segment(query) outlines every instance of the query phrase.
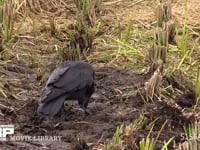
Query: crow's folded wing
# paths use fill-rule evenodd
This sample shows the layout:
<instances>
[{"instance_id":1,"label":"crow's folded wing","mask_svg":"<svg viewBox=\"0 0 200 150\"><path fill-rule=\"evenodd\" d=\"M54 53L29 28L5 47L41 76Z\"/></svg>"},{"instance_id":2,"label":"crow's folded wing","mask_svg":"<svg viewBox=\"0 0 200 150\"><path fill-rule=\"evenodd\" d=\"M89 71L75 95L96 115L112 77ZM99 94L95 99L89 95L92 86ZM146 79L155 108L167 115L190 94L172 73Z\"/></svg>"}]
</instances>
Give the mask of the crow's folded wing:
<instances>
[{"instance_id":1,"label":"crow's folded wing","mask_svg":"<svg viewBox=\"0 0 200 150\"><path fill-rule=\"evenodd\" d=\"M52 100L56 98L65 94L74 92L75 91L83 88L87 86L91 86L93 82L93 70L92 70L89 68L81 68L83 69L70 67L60 76L56 76L56 80L52 80L51 84L48 84L51 86L47 86L46 89L46 93L44 99L43 98L42 102L47 102Z\"/></svg>"},{"instance_id":2,"label":"crow's folded wing","mask_svg":"<svg viewBox=\"0 0 200 150\"><path fill-rule=\"evenodd\" d=\"M59 67L54 70L49 77L49 79L47 81L46 86L51 86L49 85L53 84L58 81L61 77L69 68L68 66L64 67Z\"/></svg>"},{"instance_id":3,"label":"crow's folded wing","mask_svg":"<svg viewBox=\"0 0 200 150\"><path fill-rule=\"evenodd\" d=\"M93 77L93 70L90 70L90 68L69 68L65 74L59 79L61 80L56 80L58 81L54 83L55 88L56 87L66 89L64 90L71 92L69 91L74 91L82 88L86 86L92 84L90 83L94 80Z\"/></svg>"}]
</instances>

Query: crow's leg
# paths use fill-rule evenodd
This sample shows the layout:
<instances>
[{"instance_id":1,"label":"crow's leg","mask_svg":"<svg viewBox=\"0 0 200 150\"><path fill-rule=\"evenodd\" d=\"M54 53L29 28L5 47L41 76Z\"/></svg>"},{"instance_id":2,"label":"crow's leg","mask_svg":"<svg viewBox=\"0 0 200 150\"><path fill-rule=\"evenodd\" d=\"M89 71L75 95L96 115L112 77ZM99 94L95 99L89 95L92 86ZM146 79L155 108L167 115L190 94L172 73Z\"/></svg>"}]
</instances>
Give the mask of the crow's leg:
<instances>
[{"instance_id":1,"label":"crow's leg","mask_svg":"<svg viewBox=\"0 0 200 150\"><path fill-rule=\"evenodd\" d=\"M87 110L88 103L89 99L86 97L81 98L83 99L78 100L78 102L81 109L82 107L83 111L84 109L85 115L89 115L90 114Z\"/></svg>"},{"instance_id":2,"label":"crow's leg","mask_svg":"<svg viewBox=\"0 0 200 150\"><path fill-rule=\"evenodd\" d=\"M85 114L85 115L89 115L91 113L89 113L84 105L80 105L80 109L81 108L84 110Z\"/></svg>"}]
</instances>

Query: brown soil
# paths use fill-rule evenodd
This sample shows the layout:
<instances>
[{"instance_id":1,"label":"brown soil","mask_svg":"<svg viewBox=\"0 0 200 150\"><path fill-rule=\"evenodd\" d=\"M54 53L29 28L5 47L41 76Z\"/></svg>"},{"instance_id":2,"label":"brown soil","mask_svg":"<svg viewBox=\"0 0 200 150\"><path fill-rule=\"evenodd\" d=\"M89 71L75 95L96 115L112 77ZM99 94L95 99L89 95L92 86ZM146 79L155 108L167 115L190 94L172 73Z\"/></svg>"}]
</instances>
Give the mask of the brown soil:
<instances>
[{"instance_id":1,"label":"brown soil","mask_svg":"<svg viewBox=\"0 0 200 150\"><path fill-rule=\"evenodd\" d=\"M190 123L190 118L185 118L179 110L164 103L144 104L143 100L136 94L129 96L122 97L120 94L130 90L135 90L143 85L148 77L147 75L137 74L130 71L107 67L102 68L96 68L96 91L92 98L88 108L90 115L86 116L79 108L78 104L74 102L70 104L71 109L67 110L64 118L57 117L44 119L38 117L35 112L37 108L38 104L37 104L42 88L35 80L32 76L28 76L25 74L17 73L21 83L12 83L12 80L8 82L9 88L13 88L13 86L17 86L17 88L24 89L21 96L28 99L17 99L17 96L11 95L9 96L10 100L1 98L2 102L6 107L1 110L4 115L1 120L0 124L11 123L19 128L15 130L15 134L32 135L32 136L51 135L62 136L62 141L58 142L10 142L0 143L3 144L0 148L11 149L21 148L32 149L41 149L45 146L51 149L71 149L71 146L75 144L78 138L83 139L88 143L91 148L95 148L96 144L102 143L109 139L111 139L116 129L116 127L122 125L120 124L128 125L140 116L142 112L145 112L144 116L149 119L148 120L147 124L161 116L163 117L156 124L155 131L151 137L155 137L160 128L167 118L170 122L163 133L161 134L157 144L158 149L162 146L163 141L175 136L175 140L178 142L182 141L181 133L183 133L182 126L184 124ZM137 142L143 138L148 134L149 130L139 130L135 137ZM16 76L16 69L10 70L9 75ZM28 81L28 85L24 83ZM8 84L4 84L5 87Z\"/></svg>"},{"instance_id":2,"label":"brown soil","mask_svg":"<svg viewBox=\"0 0 200 150\"><path fill-rule=\"evenodd\" d=\"M22 88L26 89L32 93L24 92L29 99L30 100L24 100L26 105L17 106L13 103L10 105L20 109L16 111L9 110L9 108L4 108L6 109L1 111L6 115L0 124L7 122L11 122L20 126L20 129L15 132L18 133L22 133L25 135L58 135L62 136L62 143L58 144L57 142L47 143L47 147L53 147L57 149L59 147L63 149L69 149L70 144L74 142L78 137L83 139L92 145L96 144L96 143L100 138L102 142L109 138L112 138L114 132L117 126L123 124L121 123L129 124L136 118L138 117L139 113L138 109L142 108L144 102L139 99L134 98L134 96L126 98L121 98L119 91L124 92L130 89L135 89L144 81L144 76L125 71L126 70L118 70L114 68L96 68L96 91L92 98L88 108L90 115L86 116L79 108L78 104L75 102L73 102L70 110L66 111L66 115L64 119L59 117L46 119L41 119L34 113L37 108L37 100L39 99L38 88L34 88L33 85L38 83L34 83L34 79L29 78L24 79L25 81L29 81L30 84ZM41 148L42 144L37 143L35 146L33 143L15 143L6 143L6 147L16 149L15 144L17 144L19 148L24 145L28 148ZM116 78L117 76L118 80L112 80ZM38 87L41 89L41 86ZM19 104L19 101L16 103ZM29 93L30 95L26 94Z\"/></svg>"}]
</instances>

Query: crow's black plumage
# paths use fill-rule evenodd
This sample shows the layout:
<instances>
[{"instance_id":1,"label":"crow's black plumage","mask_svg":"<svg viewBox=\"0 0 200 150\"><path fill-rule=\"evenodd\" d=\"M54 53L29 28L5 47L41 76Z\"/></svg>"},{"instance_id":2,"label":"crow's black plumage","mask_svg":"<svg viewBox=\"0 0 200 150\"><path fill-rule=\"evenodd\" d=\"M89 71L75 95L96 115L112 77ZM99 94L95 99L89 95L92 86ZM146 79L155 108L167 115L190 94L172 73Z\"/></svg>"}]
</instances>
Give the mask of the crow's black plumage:
<instances>
[{"instance_id":1,"label":"crow's black plumage","mask_svg":"<svg viewBox=\"0 0 200 150\"><path fill-rule=\"evenodd\" d=\"M65 61L57 67L52 73L49 78L46 84L45 89L44 97L42 99L40 103L37 111L38 115L43 116L55 116L61 109L65 100L78 100L80 107L84 109L85 113L87 113L86 109L90 98L92 94L94 91L94 79L95 73L93 67L89 64L85 62L79 61Z\"/></svg>"}]
</instances>

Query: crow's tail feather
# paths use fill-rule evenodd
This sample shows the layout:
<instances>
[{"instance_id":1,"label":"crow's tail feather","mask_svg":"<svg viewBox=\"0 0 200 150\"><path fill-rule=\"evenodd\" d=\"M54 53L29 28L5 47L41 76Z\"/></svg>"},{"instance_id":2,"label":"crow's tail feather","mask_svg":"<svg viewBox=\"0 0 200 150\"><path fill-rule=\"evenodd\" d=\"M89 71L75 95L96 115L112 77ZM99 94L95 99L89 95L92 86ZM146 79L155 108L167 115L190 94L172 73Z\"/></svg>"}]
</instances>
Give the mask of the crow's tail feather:
<instances>
[{"instance_id":1,"label":"crow's tail feather","mask_svg":"<svg viewBox=\"0 0 200 150\"><path fill-rule=\"evenodd\" d=\"M54 116L59 112L62 107L63 104L66 97L67 96L62 96L58 97L58 98L45 103L41 103L38 108L37 110L37 114L40 116L44 116L42 117L49 116Z\"/></svg>"}]
</instances>

